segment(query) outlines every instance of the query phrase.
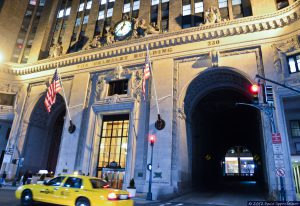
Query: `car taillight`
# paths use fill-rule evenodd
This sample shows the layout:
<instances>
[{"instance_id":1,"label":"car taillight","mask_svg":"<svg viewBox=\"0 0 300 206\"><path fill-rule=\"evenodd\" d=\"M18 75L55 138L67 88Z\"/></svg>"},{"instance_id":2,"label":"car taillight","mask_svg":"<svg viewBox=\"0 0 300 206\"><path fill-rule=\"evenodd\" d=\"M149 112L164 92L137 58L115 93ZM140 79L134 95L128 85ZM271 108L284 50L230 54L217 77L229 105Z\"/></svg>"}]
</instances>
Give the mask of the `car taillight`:
<instances>
[{"instance_id":1,"label":"car taillight","mask_svg":"<svg viewBox=\"0 0 300 206\"><path fill-rule=\"evenodd\" d=\"M108 200L116 200L117 199L117 195L116 194L112 192L113 193L109 193L108 196Z\"/></svg>"}]
</instances>

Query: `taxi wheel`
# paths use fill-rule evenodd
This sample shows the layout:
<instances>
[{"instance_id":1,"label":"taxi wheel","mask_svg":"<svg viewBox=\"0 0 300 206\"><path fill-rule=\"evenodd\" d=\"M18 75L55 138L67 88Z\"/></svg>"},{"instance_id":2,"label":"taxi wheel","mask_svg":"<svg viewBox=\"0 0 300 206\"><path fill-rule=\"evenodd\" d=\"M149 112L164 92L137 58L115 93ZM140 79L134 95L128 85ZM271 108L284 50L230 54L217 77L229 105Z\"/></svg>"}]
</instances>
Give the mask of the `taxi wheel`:
<instances>
[{"instance_id":1,"label":"taxi wheel","mask_svg":"<svg viewBox=\"0 0 300 206\"><path fill-rule=\"evenodd\" d=\"M21 205L24 206L31 206L33 203L33 196L31 191L30 190L27 190L23 191L21 198Z\"/></svg>"},{"instance_id":2,"label":"taxi wheel","mask_svg":"<svg viewBox=\"0 0 300 206\"><path fill-rule=\"evenodd\" d=\"M90 206L90 203L88 199L84 198L80 198L76 201L76 205L74 206Z\"/></svg>"}]
</instances>

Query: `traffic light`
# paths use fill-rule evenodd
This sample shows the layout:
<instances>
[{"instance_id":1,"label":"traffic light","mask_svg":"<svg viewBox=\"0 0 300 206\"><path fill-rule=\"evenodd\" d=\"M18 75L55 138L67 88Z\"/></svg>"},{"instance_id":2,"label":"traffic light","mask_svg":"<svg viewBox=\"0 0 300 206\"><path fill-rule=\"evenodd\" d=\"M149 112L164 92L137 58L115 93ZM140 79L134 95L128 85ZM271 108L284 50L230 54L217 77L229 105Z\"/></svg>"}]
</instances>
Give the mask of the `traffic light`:
<instances>
[{"instance_id":1,"label":"traffic light","mask_svg":"<svg viewBox=\"0 0 300 206\"><path fill-rule=\"evenodd\" d=\"M259 104L259 95L258 97L259 90L259 86L257 84L253 84L252 86L251 84L250 91L252 95L252 103L255 104Z\"/></svg>"},{"instance_id":2,"label":"traffic light","mask_svg":"<svg viewBox=\"0 0 300 206\"><path fill-rule=\"evenodd\" d=\"M151 145L152 146L153 146L156 140L156 138L154 134L150 134L152 135L149 135L149 141Z\"/></svg>"},{"instance_id":3,"label":"traffic light","mask_svg":"<svg viewBox=\"0 0 300 206\"><path fill-rule=\"evenodd\" d=\"M265 88L265 92L264 90L265 94L265 103L273 105L274 103L273 89L272 86L266 85Z\"/></svg>"}]
</instances>

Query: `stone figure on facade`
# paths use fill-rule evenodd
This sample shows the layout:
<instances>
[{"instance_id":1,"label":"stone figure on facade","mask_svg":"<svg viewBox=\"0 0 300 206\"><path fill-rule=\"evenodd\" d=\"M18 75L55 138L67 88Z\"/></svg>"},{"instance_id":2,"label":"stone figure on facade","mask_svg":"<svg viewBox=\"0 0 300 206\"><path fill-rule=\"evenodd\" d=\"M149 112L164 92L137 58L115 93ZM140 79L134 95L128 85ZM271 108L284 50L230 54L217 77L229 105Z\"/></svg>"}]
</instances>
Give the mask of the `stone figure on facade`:
<instances>
[{"instance_id":1,"label":"stone figure on facade","mask_svg":"<svg viewBox=\"0 0 300 206\"><path fill-rule=\"evenodd\" d=\"M204 12L204 24L208 24L219 23L222 21L221 15L219 9L216 7L211 6L209 9Z\"/></svg>"},{"instance_id":2,"label":"stone figure on facade","mask_svg":"<svg viewBox=\"0 0 300 206\"><path fill-rule=\"evenodd\" d=\"M107 26L105 27L106 33L104 36L105 43L106 45L110 45L114 43L115 41L113 33L111 30L111 27L109 26Z\"/></svg>"},{"instance_id":3,"label":"stone figure on facade","mask_svg":"<svg viewBox=\"0 0 300 206\"><path fill-rule=\"evenodd\" d=\"M144 19L141 19L137 20L136 33L137 31L137 37L143 37L147 36L148 25L147 27L146 22L146 20Z\"/></svg>"},{"instance_id":4,"label":"stone figure on facade","mask_svg":"<svg viewBox=\"0 0 300 206\"><path fill-rule=\"evenodd\" d=\"M281 72L282 70L280 55L281 51L279 50L275 44L272 45L273 53L273 59L274 67L276 72Z\"/></svg>"},{"instance_id":5,"label":"stone figure on facade","mask_svg":"<svg viewBox=\"0 0 300 206\"><path fill-rule=\"evenodd\" d=\"M97 35L93 37L93 39L88 42L86 49L100 48L101 46L100 37L101 39L100 35Z\"/></svg>"},{"instance_id":6,"label":"stone figure on facade","mask_svg":"<svg viewBox=\"0 0 300 206\"><path fill-rule=\"evenodd\" d=\"M52 58L54 58L62 55L63 51L63 48L60 42L57 42L59 43L53 45L52 48L52 52L50 56Z\"/></svg>"},{"instance_id":7,"label":"stone figure on facade","mask_svg":"<svg viewBox=\"0 0 300 206\"><path fill-rule=\"evenodd\" d=\"M146 33L149 34L157 34L161 33L159 28L156 24L155 22L152 22L148 25Z\"/></svg>"},{"instance_id":8,"label":"stone figure on facade","mask_svg":"<svg viewBox=\"0 0 300 206\"><path fill-rule=\"evenodd\" d=\"M133 78L131 89L132 87L132 89L131 93L133 98L134 98L138 101L140 101L142 93L142 71L136 70L138 71L133 72L132 78Z\"/></svg>"},{"instance_id":9,"label":"stone figure on facade","mask_svg":"<svg viewBox=\"0 0 300 206\"><path fill-rule=\"evenodd\" d=\"M103 76L99 76L96 83L96 86L95 93L96 91L95 96L97 101L99 101L101 97L101 94L104 88L105 84L105 80Z\"/></svg>"}]
</instances>

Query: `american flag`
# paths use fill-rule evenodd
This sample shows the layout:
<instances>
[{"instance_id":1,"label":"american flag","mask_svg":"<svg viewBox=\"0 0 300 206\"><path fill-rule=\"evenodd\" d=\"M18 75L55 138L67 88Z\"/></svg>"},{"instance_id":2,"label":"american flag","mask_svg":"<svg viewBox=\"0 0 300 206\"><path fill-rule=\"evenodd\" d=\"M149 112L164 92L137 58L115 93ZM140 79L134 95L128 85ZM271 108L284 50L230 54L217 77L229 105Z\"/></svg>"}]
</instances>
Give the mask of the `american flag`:
<instances>
[{"instance_id":1,"label":"american flag","mask_svg":"<svg viewBox=\"0 0 300 206\"><path fill-rule=\"evenodd\" d=\"M151 76L150 69L150 64L149 55L148 46L146 52L145 64L143 70L143 79L142 90L144 98L145 101L146 91L146 80Z\"/></svg>"},{"instance_id":2,"label":"american flag","mask_svg":"<svg viewBox=\"0 0 300 206\"><path fill-rule=\"evenodd\" d=\"M54 103L55 103L56 99L56 94L62 89L61 87L60 80L58 76L57 69L56 69L51 82L50 86L48 88L46 96L44 102L46 109L48 112L49 113L51 112L51 108Z\"/></svg>"}]
</instances>

